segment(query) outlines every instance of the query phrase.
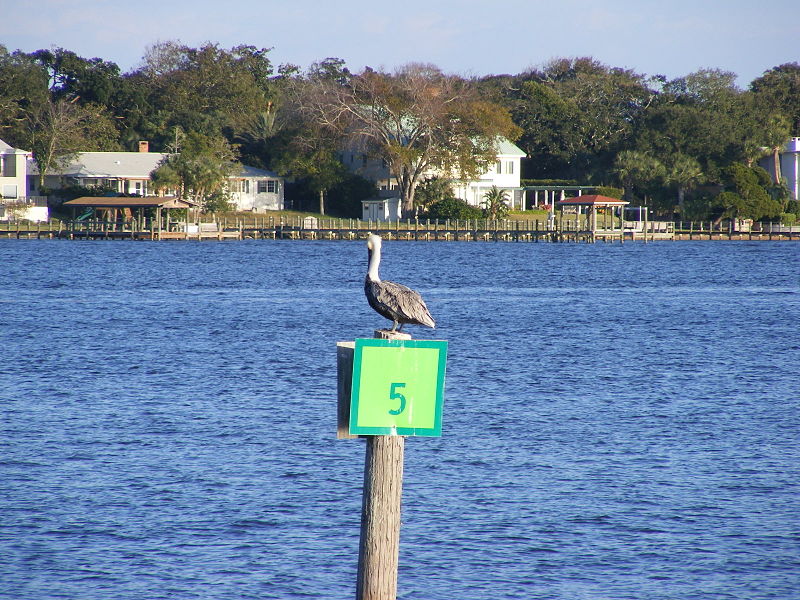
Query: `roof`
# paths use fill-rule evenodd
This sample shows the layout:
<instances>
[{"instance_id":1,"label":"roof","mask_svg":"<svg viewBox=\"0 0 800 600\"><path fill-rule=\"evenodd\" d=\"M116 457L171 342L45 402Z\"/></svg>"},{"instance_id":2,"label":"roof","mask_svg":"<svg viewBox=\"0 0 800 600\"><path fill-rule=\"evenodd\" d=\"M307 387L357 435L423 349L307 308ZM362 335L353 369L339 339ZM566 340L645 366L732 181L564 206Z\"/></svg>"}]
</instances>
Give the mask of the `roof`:
<instances>
[{"instance_id":1,"label":"roof","mask_svg":"<svg viewBox=\"0 0 800 600\"><path fill-rule=\"evenodd\" d=\"M54 169L52 174L81 178L118 179L149 179L152 171L156 169L164 158L168 157L169 153L149 152L80 152L74 159L61 169ZM256 178L260 177L279 178L274 172L243 165L240 172L233 177L245 178L249 177ZM38 173L35 164L31 166L30 172Z\"/></svg>"},{"instance_id":2,"label":"roof","mask_svg":"<svg viewBox=\"0 0 800 600\"><path fill-rule=\"evenodd\" d=\"M504 137L500 137L498 140L498 151L497 149L498 156L512 156L527 157L526 153L523 151L511 141Z\"/></svg>"},{"instance_id":3,"label":"roof","mask_svg":"<svg viewBox=\"0 0 800 600\"><path fill-rule=\"evenodd\" d=\"M592 206L623 206L630 203L627 201L600 195L583 195L562 200L556 202L557 205L569 205Z\"/></svg>"},{"instance_id":4,"label":"roof","mask_svg":"<svg viewBox=\"0 0 800 600\"><path fill-rule=\"evenodd\" d=\"M108 208L150 208L154 207L169 208L190 208L197 205L190 201L169 196L159 197L149 196L147 197L83 197L64 202L64 206L81 207Z\"/></svg>"},{"instance_id":5,"label":"roof","mask_svg":"<svg viewBox=\"0 0 800 600\"><path fill-rule=\"evenodd\" d=\"M61 169L53 169L62 175L85 178L131 178L148 179L152 171L156 169L162 159L170 155L166 153L148 152L81 152L69 163Z\"/></svg>"},{"instance_id":6,"label":"roof","mask_svg":"<svg viewBox=\"0 0 800 600\"><path fill-rule=\"evenodd\" d=\"M26 151L12 147L7 143L0 138L0 153L5 154L19 154L21 153L28 154Z\"/></svg>"},{"instance_id":7,"label":"roof","mask_svg":"<svg viewBox=\"0 0 800 600\"><path fill-rule=\"evenodd\" d=\"M262 177L279 178L279 175L274 172L267 170L257 168L252 166L242 165L241 171L232 177L248 178L252 177L253 178Z\"/></svg>"}]
</instances>

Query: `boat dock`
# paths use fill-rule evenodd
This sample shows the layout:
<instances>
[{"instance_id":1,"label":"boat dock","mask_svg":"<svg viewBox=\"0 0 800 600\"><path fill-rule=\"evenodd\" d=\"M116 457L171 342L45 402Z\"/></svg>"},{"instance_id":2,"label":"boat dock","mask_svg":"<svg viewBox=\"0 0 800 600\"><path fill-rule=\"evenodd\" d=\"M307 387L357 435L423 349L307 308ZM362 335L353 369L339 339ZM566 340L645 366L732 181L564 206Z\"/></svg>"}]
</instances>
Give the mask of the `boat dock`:
<instances>
[{"instance_id":1,"label":"boat dock","mask_svg":"<svg viewBox=\"0 0 800 600\"><path fill-rule=\"evenodd\" d=\"M92 240L196 240L344 240L364 239L369 232L376 233L387 239L408 241L525 242L558 242L577 243L676 240L747 240L800 241L800 226L789 227L770 223L754 223L745 230L734 227L731 223L654 221L596 224L592 230L577 220L564 220L553 223L537 220L488 220L482 219L434 221L428 220L384 221L362 221L354 219L320 219L312 217L289 219L266 217L259 219L197 223L175 223L160 229L150 221L109 222L103 221L69 221L40 223L0 222L0 238Z\"/></svg>"}]
</instances>

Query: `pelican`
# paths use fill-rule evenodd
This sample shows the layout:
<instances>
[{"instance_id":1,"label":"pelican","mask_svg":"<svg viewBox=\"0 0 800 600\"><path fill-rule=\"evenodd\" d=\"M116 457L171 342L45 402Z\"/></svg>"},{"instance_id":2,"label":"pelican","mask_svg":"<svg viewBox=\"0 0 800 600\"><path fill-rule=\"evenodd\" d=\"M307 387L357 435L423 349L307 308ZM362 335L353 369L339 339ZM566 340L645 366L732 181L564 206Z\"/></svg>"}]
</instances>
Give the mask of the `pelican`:
<instances>
[{"instance_id":1,"label":"pelican","mask_svg":"<svg viewBox=\"0 0 800 600\"><path fill-rule=\"evenodd\" d=\"M382 281L379 276L379 267L381 255L381 238L374 234L369 234L367 240L369 258L367 275L365 279L364 290L370 306L382 316L393 321L392 332L401 331L404 324L415 324L435 328L435 322L419 293L403 285L389 281Z\"/></svg>"}]
</instances>

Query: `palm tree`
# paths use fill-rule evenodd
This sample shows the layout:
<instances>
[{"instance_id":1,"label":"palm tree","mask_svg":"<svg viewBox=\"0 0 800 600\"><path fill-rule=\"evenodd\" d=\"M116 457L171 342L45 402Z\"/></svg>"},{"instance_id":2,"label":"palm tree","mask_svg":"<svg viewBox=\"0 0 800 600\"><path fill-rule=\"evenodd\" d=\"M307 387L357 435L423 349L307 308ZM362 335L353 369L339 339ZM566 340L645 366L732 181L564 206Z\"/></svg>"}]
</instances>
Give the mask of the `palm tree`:
<instances>
[{"instance_id":1,"label":"palm tree","mask_svg":"<svg viewBox=\"0 0 800 600\"><path fill-rule=\"evenodd\" d=\"M483 196L484 200L482 206L487 217L493 219L504 218L508 213L509 208L507 203L508 197L506 191L499 188L494 184Z\"/></svg>"},{"instance_id":2,"label":"palm tree","mask_svg":"<svg viewBox=\"0 0 800 600\"><path fill-rule=\"evenodd\" d=\"M697 160L692 157L679 153L674 156L666 172L665 179L666 183L676 185L678 194L678 205L683 213L684 206L685 192L704 180L704 174L701 166Z\"/></svg>"},{"instance_id":3,"label":"palm tree","mask_svg":"<svg viewBox=\"0 0 800 600\"><path fill-rule=\"evenodd\" d=\"M772 160L774 184L779 187L782 183L782 179L780 155L783 148L790 136L791 126L789 119L781 115L769 115L765 129L765 135L767 143Z\"/></svg>"},{"instance_id":4,"label":"palm tree","mask_svg":"<svg viewBox=\"0 0 800 600\"><path fill-rule=\"evenodd\" d=\"M624 190L623 200L633 201L633 190L637 187L645 187L664 176L665 169L662 163L645 152L630 150L626 150L617 154L614 165L614 169Z\"/></svg>"},{"instance_id":5,"label":"palm tree","mask_svg":"<svg viewBox=\"0 0 800 600\"><path fill-rule=\"evenodd\" d=\"M283 128L280 121L276 121L277 111L275 106L272 102L268 102L265 110L254 115L247 124L246 128L238 134L237 139L240 144L240 151L246 157L250 164L254 163L264 168L270 168L276 143L276 138Z\"/></svg>"}]
</instances>

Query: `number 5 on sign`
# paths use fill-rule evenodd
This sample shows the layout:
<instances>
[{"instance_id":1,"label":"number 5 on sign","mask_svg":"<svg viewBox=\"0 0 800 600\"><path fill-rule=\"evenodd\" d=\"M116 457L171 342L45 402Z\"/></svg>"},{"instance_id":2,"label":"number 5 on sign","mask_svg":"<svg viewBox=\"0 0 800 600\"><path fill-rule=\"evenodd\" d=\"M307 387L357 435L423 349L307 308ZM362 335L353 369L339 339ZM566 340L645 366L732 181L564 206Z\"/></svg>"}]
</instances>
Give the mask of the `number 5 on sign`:
<instances>
[{"instance_id":1,"label":"number 5 on sign","mask_svg":"<svg viewBox=\"0 0 800 600\"><path fill-rule=\"evenodd\" d=\"M394 410L388 410L389 414L394 415L398 415L404 411L406 406L406 399L404 395L396 390L399 388L403 388L407 385L404 383L392 383L390 389L390 399L397 399L400 401L400 405L398 409Z\"/></svg>"},{"instance_id":2,"label":"number 5 on sign","mask_svg":"<svg viewBox=\"0 0 800 600\"><path fill-rule=\"evenodd\" d=\"M354 435L398 435L441 436L444 383L447 346L447 341L433 341L387 340L371 339L356 339L354 353L349 432Z\"/></svg>"}]
</instances>

